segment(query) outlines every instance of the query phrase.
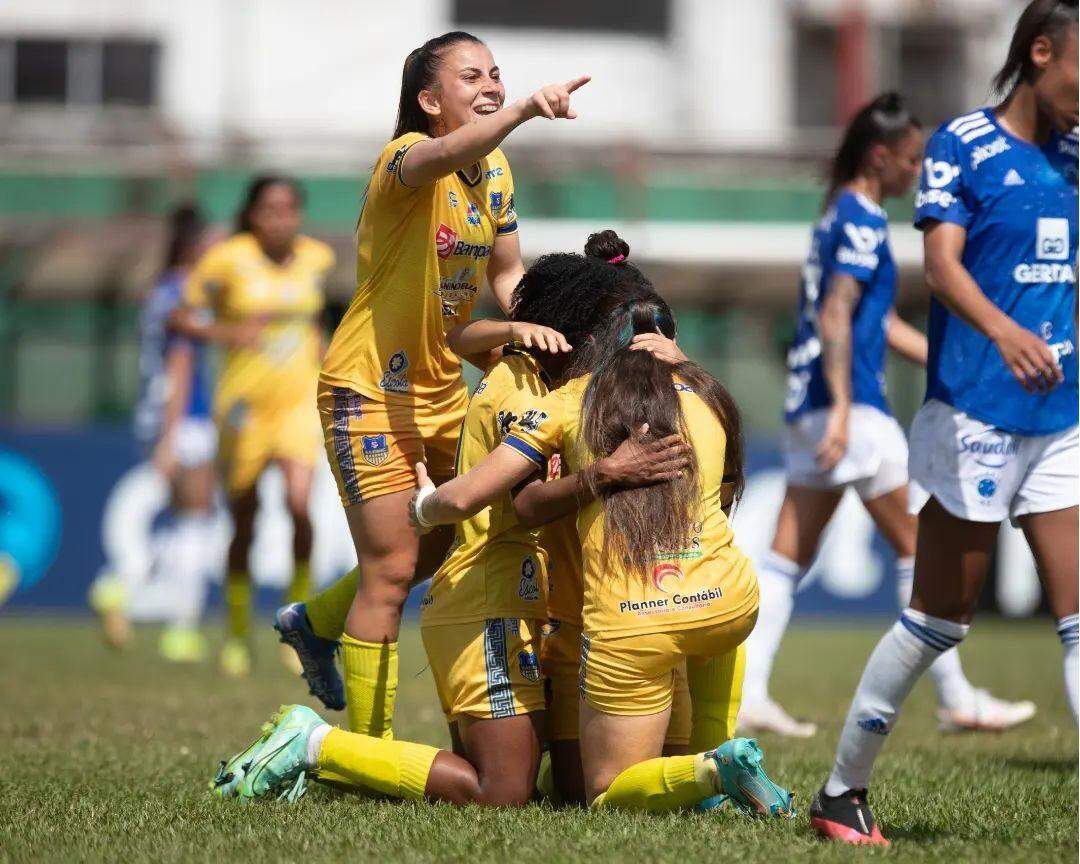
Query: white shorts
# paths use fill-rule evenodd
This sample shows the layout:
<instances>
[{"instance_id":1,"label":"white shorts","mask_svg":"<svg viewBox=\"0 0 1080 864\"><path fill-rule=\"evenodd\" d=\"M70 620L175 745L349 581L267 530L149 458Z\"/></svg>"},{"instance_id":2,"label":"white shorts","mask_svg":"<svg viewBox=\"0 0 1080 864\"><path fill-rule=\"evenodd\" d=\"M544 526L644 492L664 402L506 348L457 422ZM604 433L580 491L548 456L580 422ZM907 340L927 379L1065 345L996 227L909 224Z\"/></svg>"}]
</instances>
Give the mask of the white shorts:
<instances>
[{"instance_id":1,"label":"white shorts","mask_svg":"<svg viewBox=\"0 0 1080 864\"><path fill-rule=\"evenodd\" d=\"M176 432L175 446L177 462L184 468L193 468L213 461L216 455L218 438L216 426L211 418L186 417L179 422Z\"/></svg>"},{"instance_id":2,"label":"white shorts","mask_svg":"<svg viewBox=\"0 0 1080 864\"><path fill-rule=\"evenodd\" d=\"M910 470L912 481L908 507L916 515L932 496L952 515L961 519L980 522L1001 522L1008 516L1014 522L1025 514L1048 512L1076 506L1080 500L1078 473L1080 469L1080 441L1076 427L1048 435L1020 436L1004 432L938 400L930 400L920 408L912 424Z\"/></svg>"},{"instance_id":3,"label":"white shorts","mask_svg":"<svg viewBox=\"0 0 1080 864\"><path fill-rule=\"evenodd\" d=\"M854 488L862 500L868 501L906 485L908 481L908 446L902 429L893 417L869 405L853 404L850 412L848 447L843 457L831 471L823 472L817 467L815 452L825 430L829 409L819 409L806 413L787 426L784 441L785 463L789 485L821 489Z\"/></svg>"}]
</instances>

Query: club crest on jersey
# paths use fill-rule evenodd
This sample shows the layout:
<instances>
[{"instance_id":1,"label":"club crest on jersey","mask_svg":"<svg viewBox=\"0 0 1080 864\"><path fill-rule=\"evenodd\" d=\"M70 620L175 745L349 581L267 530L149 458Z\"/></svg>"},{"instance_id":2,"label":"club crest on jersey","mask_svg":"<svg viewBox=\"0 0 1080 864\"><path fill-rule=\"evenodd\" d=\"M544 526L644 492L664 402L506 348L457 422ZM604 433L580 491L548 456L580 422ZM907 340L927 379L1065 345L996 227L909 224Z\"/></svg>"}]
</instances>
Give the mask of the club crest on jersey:
<instances>
[{"instance_id":1,"label":"club crest on jersey","mask_svg":"<svg viewBox=\"0 0 1080 864\"><path fill-rule=\"evenodd\" d=\"M501 191L493 191L489 193L490 209L493 215L497 216L503 205L503 201L504 193Z\"/></svg>"},{"instance_id":2,"label":"club crest on jersey","mask_svg":"<svg viewBox=\"0 0 1080 864\"><path fill-rule=\"evenodd\" d=\"M539 681L541 674L539 662L537 655L532 651L521 651L518 658L519 662L519 667L522 677L531 682L535 682Z\"/></svg>"},{"instance_id":3,"label":"club crest on jersey","mask_svg":"<svg viewBox=\"0 0 1080 864\"><path fill-rule=\"evenodd\" d=\"M365 436L362 437L362 456L367 463L374 466L378 466L384 463L387 459L389 455L389 448L385 434L377 434L379 435Z\"/></svg>"},{"instance_id":4,"label":"club crest on jersey","mask_svg":"<svg viewBox=\"0 0 1080 864\"><path fill-rule=\"evenodd\" d=\"M409 363L405 351L397 351L390 357L379 384L380 388L386 392L407 393L409 387L406 373Z\"/></svg>"},{"instance_id":5,"label":"club crest on jersey","mask_svg":"<svg viewBox=\"0 0 1080 864\"><path fill-rule=\"evenodd\" d=\"M526 601L531 602L538 600L540 596L536 565L531 556L524 558L521 568L518 594L520 598Z\"/></svg>"},{"instance_id":6,"label":"club crest on jersey","mask_svg":"<svg viewBox=\"0 0 1080 864\"><path fill-rule=\"evenodd\" d=\"M440 224L435 233L435 246L438 257L445 260L451 256L457 243L458 235L454 230L444 224Z\"/></svg>"},{"instance_id":7,"label":"club crest on jersey","mask_svg":"<svg viewBox=\"0 0 1080 864\"><path fill-rule=\"evenodd\" d=\"M471 202L468 205L467 210L466 221L471 225L478 227L481 225L481 219L479 211L475 203Z\"/></svg>"}]
</instances>

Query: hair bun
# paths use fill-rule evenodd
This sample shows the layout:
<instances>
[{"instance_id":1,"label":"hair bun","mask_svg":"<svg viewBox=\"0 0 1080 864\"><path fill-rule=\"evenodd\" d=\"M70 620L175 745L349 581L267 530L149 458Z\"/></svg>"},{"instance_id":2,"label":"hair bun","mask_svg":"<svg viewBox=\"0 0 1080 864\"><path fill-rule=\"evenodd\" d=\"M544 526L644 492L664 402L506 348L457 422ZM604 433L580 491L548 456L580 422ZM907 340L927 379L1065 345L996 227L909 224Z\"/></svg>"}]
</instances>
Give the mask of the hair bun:
<instances>
[{"instance_id":1,"label":"hair bun","mask_svg":"<svg viewBox=\"0 0 1080 864\"><path fill-rule=\"evenodd\" d=\"M629 257L631 247L614 230L606 229L589 236L585 244L584 253L587 257L600 259L606 262L612 262L612 259L624 260Z\"/></svg>"}]
</instances>

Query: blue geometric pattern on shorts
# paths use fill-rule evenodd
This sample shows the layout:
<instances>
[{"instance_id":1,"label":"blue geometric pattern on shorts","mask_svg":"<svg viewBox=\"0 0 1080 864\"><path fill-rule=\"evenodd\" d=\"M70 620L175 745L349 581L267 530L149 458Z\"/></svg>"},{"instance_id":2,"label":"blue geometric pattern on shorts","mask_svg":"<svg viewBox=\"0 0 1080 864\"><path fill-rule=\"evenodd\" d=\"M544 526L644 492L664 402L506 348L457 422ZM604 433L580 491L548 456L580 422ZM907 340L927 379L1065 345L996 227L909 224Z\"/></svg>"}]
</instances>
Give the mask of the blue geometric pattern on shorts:
<instances>
[{"instance_id":1,"label":"blue geometric pattern on shorts","mask_svg":"<svg viewBox=\"0 0 1080 864\"><path fill-rule=\"evenodd\" d=\"M506 632L504 619L496 619L486 619L484 635L484 653L489 704L493 719L510 717L516 715L509 674L509 665L507 657Z\"/></svg>"}]
</instances>

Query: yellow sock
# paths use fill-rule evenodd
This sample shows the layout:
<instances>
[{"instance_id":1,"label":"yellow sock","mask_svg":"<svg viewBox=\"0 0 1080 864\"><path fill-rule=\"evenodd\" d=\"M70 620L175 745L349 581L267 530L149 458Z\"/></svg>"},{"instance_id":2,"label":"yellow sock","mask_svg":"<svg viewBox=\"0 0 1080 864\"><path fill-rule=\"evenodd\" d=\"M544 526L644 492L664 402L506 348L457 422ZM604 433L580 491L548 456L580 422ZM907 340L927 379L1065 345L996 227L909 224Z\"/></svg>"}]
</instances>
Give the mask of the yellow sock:
<instances>
[{"instance_id":1,"label":"yellow sock","mask_svg":"<svg viewBox=\"0 0 1080 864\"><path fill-rule=\"evenodd\" d=\"M550 752L545 750L542 754L535 785L536 791L541 798L555 804L561 804L555 784Z\"/></svg>"},{"instance_id":2,"label":"yellow sock","mask_svg":"<svg viewBox=\"0 0 1080 864\"><path fill-rule=\"evenodd\" d=\"M252 590L250 578L248 571L237 570L228 572L225 587L225 597L228 633L230 638L244 640L248 638L250 631L251 603Z\"/></svg>"},{"instance_id":3,"label":"yellow sock","mask_svg":"<svg viewBox=\"0 0 1080 864\"><path fill-rule=\"evenodd\" d=\"M402 741L388 740L336 729L329 731L320 746L317 763L320 774L324 772L332 778L335 785L346 785L394 797L414 800L423 799L432 764L439 750L431 746Z\"/></svg>"},{"instance_id":4,"label":"yellow sock","mask_svg":"<svg viewBox=\"0 0 1080 864\"><path fill-rule=\"evenodd\" d=\"M692 727L690 750L697 752L714 749L735 736L736 719L740 708L745 664L745 644L740 644L736 649L701 663L690 658L687 663L688 682L692 700Z\"/></svg>"},{"instance_id":5,"label":"yellow sock","mask_svg":"<svg viewBox=\"0 0 1080 864\"><path fill-rule=\"evenodd\" d=\"M290 584L285 593L284 603L304 602L308 600L310 589L310 563L306 561L297 561L294 566L294 570Z\"/></svg>"},{"instance_id":6,"label":"yellow sock","mask_svg":"<svg viewBox=\"0 0 1080 864\"><path fill-rule=\"evenodd\" d=\"M626 809L652 811L667 811L692 807L715 793L715 765L702 754L654 758L637 764L625 770L614 779L606 791L595 799L592 806L615 807Z\"/></svg>"},{"instance_id":7,"label":"yellow sock","mask_svg":"<svg viewBox=\"0 0 1080 864\"><path fill-rule=\"evenodd\" d=\"M320 637L336 641L341 639L346 619L357 590L359 570L357 566L331 585L312 596L307 605L307 614L313 630Z\"/></svg>"},{"instance_id":8,"label":"yellow sock","mask_svg":"<svg viewBox=\"0 0 1080 864\"><path fill-rule=\"evenodd\" d=\"M397 643L380 644L364 642L343 634L341 640L341 654L343 660L347 709L350 731L378 738L392 739L392 724L398 677L398 664Z\"/></svg>"}]
</instances>

